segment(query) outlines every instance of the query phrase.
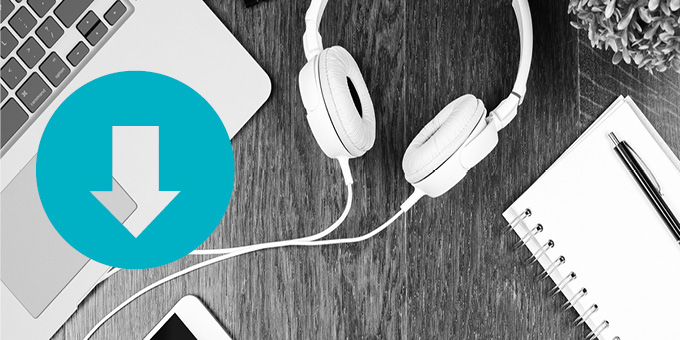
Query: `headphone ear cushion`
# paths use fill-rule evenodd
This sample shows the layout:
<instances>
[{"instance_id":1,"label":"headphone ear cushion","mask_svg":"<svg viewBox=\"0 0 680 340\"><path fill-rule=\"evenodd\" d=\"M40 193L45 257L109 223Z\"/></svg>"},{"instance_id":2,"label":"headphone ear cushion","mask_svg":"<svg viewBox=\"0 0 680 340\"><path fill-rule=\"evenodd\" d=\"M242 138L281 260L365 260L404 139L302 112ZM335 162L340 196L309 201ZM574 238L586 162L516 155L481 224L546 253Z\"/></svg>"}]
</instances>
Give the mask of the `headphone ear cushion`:
<instances>
[{"instance_id":1,"label":"headphone ear cushion","mask_svg":"<svg viewBox=\"0 0 680 340\"><path fill-rule=\"evenodd\" d=\"M340 140L350 154L355 157L361 156L374 145L376 132L374 108L367 87L356 62L348 51L341 47L335 46L323 51L319 56L319 75L323 97L326 106L332 122Z\"/></svg>"},{"instance_id":2,"label":"headphone ear cushion","mask_svg":"<svg viewBox=\"0 0 680 340\"><path fill-rule=\"evenodd\" d=\"M473 131L486 112L483 102L472 95L465 95L450 103L431 121L426 125L410 144L405 153L402 166L407 181L413 184L423 180L438 168L460 148Z\"/></svg>"}]
</instances>

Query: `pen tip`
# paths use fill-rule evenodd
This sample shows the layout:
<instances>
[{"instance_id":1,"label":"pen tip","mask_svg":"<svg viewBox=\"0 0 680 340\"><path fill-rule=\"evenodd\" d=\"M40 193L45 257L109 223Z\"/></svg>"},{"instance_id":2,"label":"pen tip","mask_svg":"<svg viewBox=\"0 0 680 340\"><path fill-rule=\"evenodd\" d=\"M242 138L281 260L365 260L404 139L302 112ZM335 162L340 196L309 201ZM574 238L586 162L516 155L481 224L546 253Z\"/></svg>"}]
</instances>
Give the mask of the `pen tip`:
<instances>
[{"instance_id":1,"label":"pen tip","mask_svg":"<svg viewBox=\"0 0 680 340\"><path fill-rule=\"evenodd\" d=\"M619 141L615 134L612 132L611 131L608 135L612 142L616 145L620 144L619 143Z\"/></svg>"}]
</instances>

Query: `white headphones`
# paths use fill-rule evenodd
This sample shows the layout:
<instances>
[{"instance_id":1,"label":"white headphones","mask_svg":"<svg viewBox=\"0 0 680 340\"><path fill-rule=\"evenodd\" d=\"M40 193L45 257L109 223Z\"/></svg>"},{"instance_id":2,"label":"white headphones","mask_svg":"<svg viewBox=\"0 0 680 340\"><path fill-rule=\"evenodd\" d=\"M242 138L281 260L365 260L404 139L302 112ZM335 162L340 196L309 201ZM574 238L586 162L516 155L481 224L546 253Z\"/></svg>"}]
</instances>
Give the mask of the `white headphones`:
<instances>
[{"instance_id":1,"label":"white headphones","mask_svg":"<svg viewBox=\"0 0 680 340\"><path fill-rule=\"evenodd\" d=\"M513 7L518 21L521 53L517 77L511 95L504 100L488 115L483 102L472 95L464 95L449 104L427 124L411 143L404 156L403 165L406 180L416 188L416 193L432 197L438 197L453 187L466 175L467 171L477 164L493 150L498 142L498 132L516 116L518 106L522 103L526 90L533 49L533 35L530 9L527 0L513 0ZM375 139L375 112L367 87L356 62L348 51L338 46L323 49L322 40L318 30L321 19L328 0L313 0L306 14L306 30L303 37L304 49L308 62L300 72L299 83L302 99L307 112L307 118L314 136L324 153L328 156L339 160L344 170L348 159L360 157L373 146Z\"/></svg>"}]
</instances>

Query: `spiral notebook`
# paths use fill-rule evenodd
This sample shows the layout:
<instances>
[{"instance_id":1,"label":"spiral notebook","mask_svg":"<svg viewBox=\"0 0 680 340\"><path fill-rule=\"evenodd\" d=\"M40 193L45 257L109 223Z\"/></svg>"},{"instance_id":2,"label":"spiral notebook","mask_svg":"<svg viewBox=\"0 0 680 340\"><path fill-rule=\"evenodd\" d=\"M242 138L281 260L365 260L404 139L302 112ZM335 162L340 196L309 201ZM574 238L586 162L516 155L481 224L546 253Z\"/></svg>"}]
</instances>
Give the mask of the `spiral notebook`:
<instances>
[{"instance_id":1,"label":"spiral notebook","mask_svg":"<svg viewBox=\"0 0 680 340\"><path fill-rule=\"evenodd\" d=\"M620 98L503 214L515 231L543 268L543 272L554 281L554 291L563 293L567 302L566 308L574 308L580 316L578 320L587 323L591 331L587 338L601 340L680 339L680 247L667 227L617 156L607 134L614 131L621 140L627 140L647 165L660 184L662 195L676 216L680 216L680 162L630 98Z\"/></svg>"}]
</instances>

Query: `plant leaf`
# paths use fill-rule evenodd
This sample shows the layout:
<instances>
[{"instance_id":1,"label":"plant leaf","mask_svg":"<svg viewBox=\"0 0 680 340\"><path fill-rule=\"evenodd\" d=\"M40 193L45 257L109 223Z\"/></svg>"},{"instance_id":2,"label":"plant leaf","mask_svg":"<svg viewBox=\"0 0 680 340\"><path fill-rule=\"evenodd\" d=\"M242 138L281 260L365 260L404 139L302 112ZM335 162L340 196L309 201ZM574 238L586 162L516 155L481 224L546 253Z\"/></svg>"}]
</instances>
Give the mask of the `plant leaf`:
<instances>
[{"instance_id":1,"label":"plant leaf","mask_svg":"<svg viewBox=\"0 0 680 340\"><path fill-rule=\"evenodd\" d=\"M644 7L640 7L638 10L640 18L646 23L648 23L652 22L652 17L648 9Z\"/></svg>"},{"instance_id":2,"label":"plant leaf","mask_svg":"<svg viewBox=\"0 0 680 340\"><path fill-rule=\"evenodd\" d=\"M635 12L635 8L633 7L631 7L625 17L623 17L621 21L617 24L617 29L622 30L628 26Z\"/></svg>"},{"instance_id":3,"label":"plant leaf","mask_svg":"<svg viewBox=\"0 0 680 340\"><path fill-rule=\"evenodd\" d=\"M614 39L612 38L607 38L606 43L614 52L618 52L618 47Z\"/></svg>"},{"instance_id":4,"label":"plant leaf","mask_svg":"<svg viewBox=\"0 0 680 340\"><path fill-rule=\"evenodd\" d=\"M644 36L644 39L651 39L655 34L657 30L659 25L658 24L654 24L649 26L644 30L643 38Z\"/></svg>"},{"instance_id":5,"label":"plant leaf","mask_svg":"<svg viewBox=\"0 0 680 340\"><path fill-rule=\"evenodd\" d=\"M666 2L662 2L661 1L660 6L664 14L669 17L672 15L671 11L667 3Z\"/></svg>"},{"instance_id":6,"label":"plant leaf","mask_svg":"<svg viewBox=\"0 0 680 340\"><path fill-rule=\"evenodd\" d=\"M635 53L633 57L633 61L637 64L639 65L644 59L644 55L641 53Z\"/></svg>"},{"instance_id":7,"label":"plant leaf","mask_svg":"<svg viewBox=\"0 0 680 340\"><path fill-rule=\"evenodd\" d=\"M671 63L672 68L677 72L680 73L680 59L673 59Z\"/></svg>"},{"instance_id":8,"label":"plant leaf","mask_svg":"<svg viewBox=\"0 0 680 340\"><path fill-rule=\"evenodd\" d=\"M658 0L650 0L648 6L648 8L652 11L656 10L658 8L660 1Z\"/></svg>"},{"instance_id":9,"label":"plant leaf","mask_svg":"<svg viewBox=\"0 0 680 340\"><path fill-rule=\"evenodd\" d=\"M626 64L630 64L631 61L631 57L627 49L625 47L622 51L624 62L625 60Z\"/></svg>"},{"instance_id":10,"label":"plant leaf","mask_svg":"<svg viewBox=\"0 0 680 340\"><path fill-rule=\"evenodd\" d=\"M613 14L616 7L616 0L610 0L610 1L607 5L605 11L605 18L610 19Z\"/></svg>"},{"instance_id":11,"label":"plant leaf","mask_svg":"<svg viewBox=\"0 0 680 340\"><path fill-rule=\"evenodd\" d=\"M670 4L669 6L672 11L676 11L676 10L680 9L680 0L670 0Z\"/></svg>"}]
</instances>

